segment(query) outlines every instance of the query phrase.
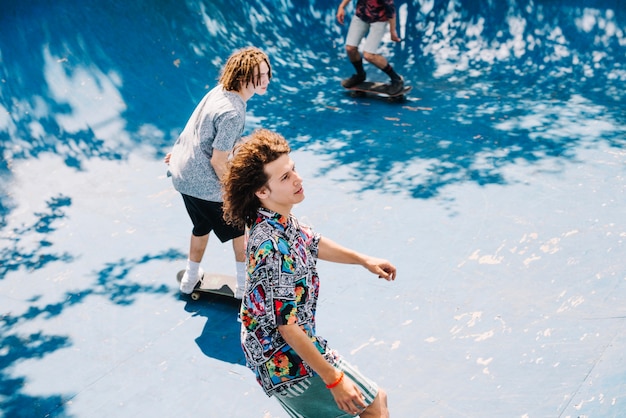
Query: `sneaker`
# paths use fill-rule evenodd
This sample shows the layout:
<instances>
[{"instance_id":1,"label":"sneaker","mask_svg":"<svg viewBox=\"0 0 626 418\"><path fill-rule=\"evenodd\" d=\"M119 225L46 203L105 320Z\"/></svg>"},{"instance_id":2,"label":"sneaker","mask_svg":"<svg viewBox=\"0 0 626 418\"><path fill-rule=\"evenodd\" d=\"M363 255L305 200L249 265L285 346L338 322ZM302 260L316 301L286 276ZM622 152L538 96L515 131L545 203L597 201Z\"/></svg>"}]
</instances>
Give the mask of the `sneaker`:
<instances>
[{"instance_id":1,"label":"sneaker","mask_svg":"<svg viewBox=\"0 0 626 418\"><path fill-rule=\"evenodd\" d=\"M400 93L404 87L404 80L401 76L400 79L396 80L392 80L389 84L389 94L393 95L396 94Z\"/></svg>"},{"instance_id":2,"label":"sneaker","mask_svg":"<svg viewBox=\"0 0 626 418\"><path fill-rule=\"evenodd\" d=\"M341 85L345 88L351 88L365 81L366 79L366 74L354 74L349 78L345 79L341 81Z\"/></svg>"},{"instance_id":3,"label":"sneaker","mask_svg":"<svg viewBox=\"0 0 626 418\"><path fill-rule=\"evenodd\" d=\"M393 95L400 93L404 87L404 84L402 76L400 79L396 80L392 80L388 89L388 94Z\"/></svg>"},{"instance_id":4,"label":"sneaker","mask_svg":"<svg viewBox=\"0 0 626 418\"><path fill-rule=\"evenodd\" d=\"M181 280L179 288L181 293L187 294L191 294L196 286L202 278L204 273L202 269L203 268L199 268L197 277L194 279L190 279L186 270Z\"/></svg>"}]
</instances>

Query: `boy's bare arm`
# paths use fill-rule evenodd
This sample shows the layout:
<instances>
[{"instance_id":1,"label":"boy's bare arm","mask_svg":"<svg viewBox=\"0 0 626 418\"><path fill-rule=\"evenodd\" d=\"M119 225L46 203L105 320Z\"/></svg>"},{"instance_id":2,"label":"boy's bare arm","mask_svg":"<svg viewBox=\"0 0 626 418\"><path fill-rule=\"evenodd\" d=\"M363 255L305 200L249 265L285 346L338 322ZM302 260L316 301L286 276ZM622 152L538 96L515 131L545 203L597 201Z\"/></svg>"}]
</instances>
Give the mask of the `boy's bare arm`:
<instances>
[{"instance_id":1,"label":"boy's bare arm","mask_svg":"<svg viewBox=\"0 0 626 418\"><path fill-rule=\"evenodd\" d=\"M396 267L387 260L362 254L342 246L331 240L325 237L321 237L318 246L318 256L321 260L346 264L357 264L361 265L379 277L390 281L395 279L396 273Z\"/></svg>"}]
</instances>

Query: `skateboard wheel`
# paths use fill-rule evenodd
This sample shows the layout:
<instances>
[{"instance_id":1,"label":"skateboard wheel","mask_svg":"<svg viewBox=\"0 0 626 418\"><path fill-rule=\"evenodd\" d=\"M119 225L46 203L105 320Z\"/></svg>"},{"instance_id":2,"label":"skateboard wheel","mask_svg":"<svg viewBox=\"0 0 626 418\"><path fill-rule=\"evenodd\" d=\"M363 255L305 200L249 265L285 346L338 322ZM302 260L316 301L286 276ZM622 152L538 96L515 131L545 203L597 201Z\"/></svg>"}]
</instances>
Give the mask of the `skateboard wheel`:
<instances>
[{"instance_id":1,"label":"skateboard wheel","mask_svg":"<svg viewBox=\"0 0 626 418\"><path fill-rule=\"evenodd\" d=\"M198 292L195 292L191 293L191 299L195 301L199 300L200 298L200 294Z\"/></svg>"}]
</instances>

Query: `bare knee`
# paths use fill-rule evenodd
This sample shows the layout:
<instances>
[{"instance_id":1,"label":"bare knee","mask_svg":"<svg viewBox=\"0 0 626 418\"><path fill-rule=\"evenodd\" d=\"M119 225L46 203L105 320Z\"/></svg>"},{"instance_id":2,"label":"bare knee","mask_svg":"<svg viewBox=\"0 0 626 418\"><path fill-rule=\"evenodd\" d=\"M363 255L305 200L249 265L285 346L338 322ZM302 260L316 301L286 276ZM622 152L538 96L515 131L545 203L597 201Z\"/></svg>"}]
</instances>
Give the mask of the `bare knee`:
<instances>
[{"instance_id":1,"label":"bare knee","mask_svg":"<svg viewBox=\"0 0 626 418\"><path fill-rule=\"evenodd\" d=\"M246 260L245 249L245 240L243 235L241 236L233 239L232 241L232 245L235 257L236 262L245 262Z\"/></svg>"},{"instance_id":2,"label":"bare knee","mask_svg":"<svg viewBox=\"0 0 626 418\"><path fill-rule=\"evenodd\" d=\"M349 45L346 45L346 52L348 56L351 61L355 61L360 60L361 57L357 47Z\"/></svg>"},{"instance_id":3,"label":"bare knee","mask_svg":"<svg viewBox=\"0 0 626 418\"><path fill-rule=\"evenodd\" d=\"M387 395L385 390L383 389L379 389L378 395L381 399L381 402L385 405L383 406L387 407Z\"/></svg>"},{"instance_id":4,"label":"bare knee","mask_svg":"<svg viewBox=\"0 0 626 418\"><path fill-rule=\"evenodd\" d=\"M389 411L387 405L387 394L383 389L379 389L378 393L374 400L363 413L360 414L360 418L389 418Z\"/></svg>"}]
</instances>

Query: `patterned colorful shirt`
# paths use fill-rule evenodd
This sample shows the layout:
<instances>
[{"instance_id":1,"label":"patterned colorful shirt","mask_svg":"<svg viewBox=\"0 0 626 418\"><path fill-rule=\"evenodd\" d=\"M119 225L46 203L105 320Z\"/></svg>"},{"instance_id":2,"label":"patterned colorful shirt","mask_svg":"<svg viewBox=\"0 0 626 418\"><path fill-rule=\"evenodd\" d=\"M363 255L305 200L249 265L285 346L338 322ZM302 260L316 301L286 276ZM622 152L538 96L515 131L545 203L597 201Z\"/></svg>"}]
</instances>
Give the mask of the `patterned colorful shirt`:
<instances>
[{"instance_id":1,"label":"patterned colorful shirt","mask_svg":"<svg viewBox=\"0 0 626 418\"><path fill-rule=\"evenodd\" d=\"M365 22L368 23L382 22L387 21L395 16L395 9L394 0L358 0L356 7L356 16Z\"/></svg>"},{"instance_id":2,"label":"patterned colorful shirt","mask_svg":"<svg viewBox=\"0 0 626 418\"><path fill-rule=\"evenodd\" d=\"M336 353L328 348L326 340L316 335L315 315L319 289L319 282L316 266L320 236L298 222L293 215L286 217L268 210L260 209L256 220L249 232L247 247L247 263L248 281L241 308L242 330L242 345L248 365L255 373L258 381L268 396L284 391L290 387L314 375L313 371L284 340L278 330L279 325L298 324L305 333L329 362L334 363L337 358Z\"/></svg>"}]
</instances>

